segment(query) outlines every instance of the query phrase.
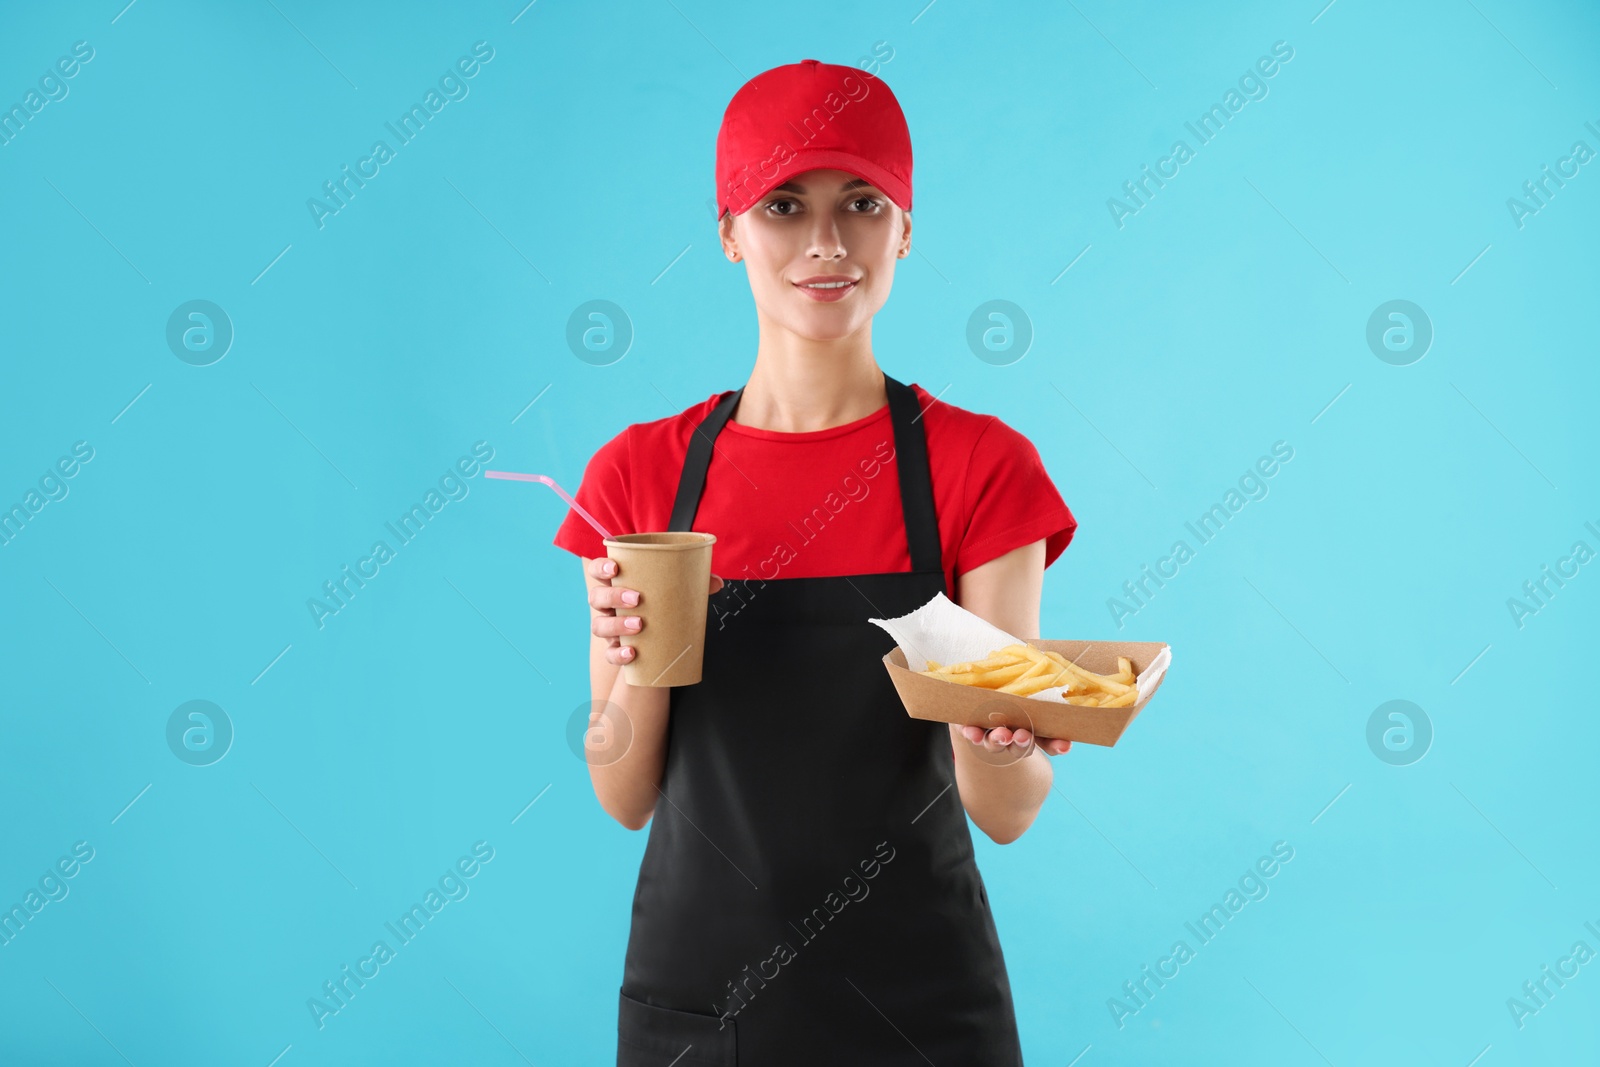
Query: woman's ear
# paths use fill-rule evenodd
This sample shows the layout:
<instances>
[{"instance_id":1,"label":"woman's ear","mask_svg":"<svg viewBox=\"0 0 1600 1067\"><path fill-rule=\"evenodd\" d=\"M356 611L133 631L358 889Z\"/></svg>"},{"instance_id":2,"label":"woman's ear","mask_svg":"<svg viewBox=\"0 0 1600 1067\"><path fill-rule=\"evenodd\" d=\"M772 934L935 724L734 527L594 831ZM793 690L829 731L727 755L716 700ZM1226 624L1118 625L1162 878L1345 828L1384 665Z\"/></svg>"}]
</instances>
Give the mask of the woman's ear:
<instances>
[{"instance_id":1,"label":"woman's ear","mask_svg":"<svg viewBox=\"0 0 1600 1067\"><path fill-rule=\"evenodd\" d=\"M912 223L911 212L902 210L903 228L902 240L897 254L897 258L905 258L909 253Z\"/></svg>"},{"instance_id":2,"label":"woman's ear","mask_svg":"<svg viewBox=\"0 0 1600 1067\"><path fill-rule=\"evenodd\" d=\"M733 216L731 211L725 213L719 220L718 224L719 238L729 261L738 262L740 257L737 242L733 235Z\"/></svg>"}]
</instances>

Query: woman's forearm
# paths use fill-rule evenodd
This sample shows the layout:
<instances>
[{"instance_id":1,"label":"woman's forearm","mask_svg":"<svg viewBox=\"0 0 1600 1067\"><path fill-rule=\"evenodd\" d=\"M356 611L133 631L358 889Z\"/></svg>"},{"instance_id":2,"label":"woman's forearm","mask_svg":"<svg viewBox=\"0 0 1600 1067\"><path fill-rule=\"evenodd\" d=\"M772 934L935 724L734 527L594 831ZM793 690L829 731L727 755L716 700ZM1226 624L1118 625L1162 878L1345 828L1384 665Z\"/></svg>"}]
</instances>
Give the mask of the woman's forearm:
<instances>
[{"instance_id":1,"label":"woman's forearm","mask_svg":"<svg viewBox=\"0 0 1600 1067\"><path fill-rule=\"evenodd\" d=\"M1013 762L994 764L986 762L986 752L960 735L960 727L952 725L950 729L955 757L956 784L967 813L985 834L998 843L1006 844L1017 839L1034 821L1053 783L1053 770L1049 756L1034 748L1027 756Z\"/></svg>"},{"instance_id":2,"label":"woman's forearm","mask_svg":"<svg viewBox=\"0 0 1600 1067\"><path fill-rule=\"evenodd\" d=\"M630 830L643 830L655 810L662 769L666 763L667 735L667 700L673 689L628 685L619 668L609 695L590 704L589 731L584 749L589 765L589 779L604 811Z\"/></svg>"},{"instance_id":3,"label":"woman's forearm","mask_svg":"<svg viewBox=\"0 0 1600 1067\"><path fill-rule=\"evenodd\" d=\"M585 733L585 756L596 796L605 812L630 829L642 829L653 816L664 771L671 688L631 685L624 679L626 651L618 642L632 630L625 624L639 600L626 586L627 576L618 574L617 563L608 559L581 557L590 613L590 705L589 728ZM712 574L707 595L722 589L722 578Z\"/></svg>"},{"instance_id":4,"label":"woman's forearm","mask_svg":"<svg viewBox=\"0 0 1600 1067\"><path fill-rule=\"evenodd\" d=\"M968 815L992 839L1003 845L1018 838L1034 821L1054 781L1050 757L1035 747L1021 761L996 764L985 761L994 756L961 735L961 726L951 725L950 731L955 753L956 779ZM1039 616L1046 543L1042 539L1015 549L959 576L958 604L1004 631L1022 638L1039 634Z\"/></svg>"},{"instance_id":5,"label":"woman's forearm","mask_svg":"<svg viewBox=\"0 0 1600 1067\"><path fill-rule=\"evenodd\" d=\"M596 607L609 582L598 575L598 560L585 557L582 561L588 595L590 620L589 665L591 695L589 725L584 736L584 750L595 795L606 813L630 829L640 829L651 820L664 762L665 739L670 688L633 687L624 680L624 667L608 658L616 640L599 632L601 622L610 622L615 609Z\"/></svg>"},{"instance_id":6,"label":"woman's forearm","mask_svg":"<svg viewBox=\"0 0 1600 1067\"><path fill-rule=\"evenodd\" d=\"M592 703L585 748L592 786L603 809L621 824L636 831L648 824L654 810L663 769L670 688L630 686L624 679L622 668L613 668L612 685L604 696L597 692Z\"/></svg>"}]
</instances>

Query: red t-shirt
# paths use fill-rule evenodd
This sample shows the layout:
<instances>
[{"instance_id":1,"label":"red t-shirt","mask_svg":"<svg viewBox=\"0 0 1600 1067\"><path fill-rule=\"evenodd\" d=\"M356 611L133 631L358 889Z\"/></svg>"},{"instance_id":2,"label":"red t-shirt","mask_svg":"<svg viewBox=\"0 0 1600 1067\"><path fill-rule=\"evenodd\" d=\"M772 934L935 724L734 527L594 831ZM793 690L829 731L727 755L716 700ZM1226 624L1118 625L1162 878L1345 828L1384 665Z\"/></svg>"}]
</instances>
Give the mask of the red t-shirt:
<instances>
[{"instance_id":1,"label":"red t-shirt","mask_svg":"<svg viewBox=\"0 0 1600 1067\"><path fill-rule=\"evenodd\" d=\"M714 533L712 572L726 578L800 578L910 571L911 562L904 524L890 410L887 403L874 413L844 425L808 432L779 432L727 422L716 440L693 530ZM922 416L948 590L954 598L957 576L1023 545L1045 539L1047 567L1071 541L1077 525L1030 440L994 416L977 413L940 401L912 383ZM587 465L575 499L613 534L667 529L691 434L728 391L716 394L675 416L631 425L600 448ZM605 556L601 536L570 507L552 543L583 557Z\"/></svg>"}]
</instances>

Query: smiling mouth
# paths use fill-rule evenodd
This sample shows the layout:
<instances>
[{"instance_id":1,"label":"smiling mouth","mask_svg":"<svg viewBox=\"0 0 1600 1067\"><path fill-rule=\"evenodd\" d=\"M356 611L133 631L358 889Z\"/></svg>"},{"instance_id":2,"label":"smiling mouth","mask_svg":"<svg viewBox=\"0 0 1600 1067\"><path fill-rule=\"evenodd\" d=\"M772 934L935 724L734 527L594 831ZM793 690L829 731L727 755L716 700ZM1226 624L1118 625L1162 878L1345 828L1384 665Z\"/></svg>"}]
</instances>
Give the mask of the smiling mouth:
<instances>
[{"instance_id":1,"label":"smiling mouth","mask_svg":"<svg viewBox=\"0 0 1600 1067\"><path fill-rule=\"evenodd\" d=\"M859 279L821 282L793 283L811 301L828 303L841 301L854 290L859 283Z\"/></svg>"}]
</instances>

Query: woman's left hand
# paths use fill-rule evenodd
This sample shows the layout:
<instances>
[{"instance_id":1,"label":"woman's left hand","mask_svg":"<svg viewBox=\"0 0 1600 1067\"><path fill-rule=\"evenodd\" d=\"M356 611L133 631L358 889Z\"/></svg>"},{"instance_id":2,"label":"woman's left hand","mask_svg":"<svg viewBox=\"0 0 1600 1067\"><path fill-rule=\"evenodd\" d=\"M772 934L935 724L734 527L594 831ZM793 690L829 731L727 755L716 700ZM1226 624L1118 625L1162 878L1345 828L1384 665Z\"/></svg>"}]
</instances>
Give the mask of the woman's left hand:
<instances>
[{"instance_id":1,"label":"woman's left hand","mask_svg":"<svg viewBox=\"0 0 1600 1067\"><path fill-rule=\"evenodd\" d=\"M961 733L969 742L985 749L986 753L995 756L1002 756L1008 753L1015 759L1025 758L1035 746L1048 755L1063 755L1070 749L1071 741L1065 739L1036 737L1026 728L1013 729L1002 726L986 730L979 726L961 726Z\"/></svg>"}]
</instances>

